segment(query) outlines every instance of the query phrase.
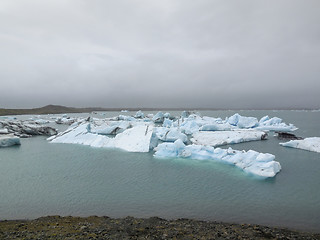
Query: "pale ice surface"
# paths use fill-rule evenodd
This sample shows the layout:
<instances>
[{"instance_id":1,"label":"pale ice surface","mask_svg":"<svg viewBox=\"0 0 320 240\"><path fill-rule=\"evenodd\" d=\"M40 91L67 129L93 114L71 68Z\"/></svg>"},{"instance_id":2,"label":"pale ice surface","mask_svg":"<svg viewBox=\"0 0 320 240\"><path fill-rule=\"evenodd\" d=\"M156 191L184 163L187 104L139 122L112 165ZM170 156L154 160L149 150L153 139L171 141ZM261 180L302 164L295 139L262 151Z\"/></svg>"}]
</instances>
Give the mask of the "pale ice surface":
<instances>
[{"instance_id":1,"label":"pale ice surface","mask_svg":"<svg viewBox=\"0 0 320 240\"><path fill-rule=\"evenodd\" d=\"M7 128L3 128L1 129L0 127L0 134L8 134L9 133Z\"/></svg>"},{"instance_id":2,"label":"pale ice surface","mask_svg":"<svg viewBox=\"0 0 320 240\"><path fill-rule=\"evenodd\" d=\"M204 116L202 117L196 114L191 114L187 117L183 117L177 120L172 123L173 126L180 127L182 131L186 134L190 135L195 133L199 131L228 131L238 129L253 129L263 131L281 131L288 132L293 131L298 129L292 124L287 125L287 124L281 121L283 120L277 117L269 118L269 116L265 116L258 121L258 119L254 117L245 117L237 113L224 120L220 118L216 118ZM164 126L166 126L170 123L166 121ZM187 113L182 115L187 116Z\"/></svg>"},{"instance_id":3,"label":"pale ice surface","mask_svg":"<svg viewBox=\"0 0 320 240\"><path fill-rule=\"evenodd\" d=\"M93 128L91 122L85 121L81 121L83 122L78 122L72 125L65 131L47 139L53 143L67 143L88 145L88 146L104 148L119 148L127 151L134 152L149 152L149 147L153 129L153 125L149 124L140 123L135 125L131 128L129 128L118 134L113 138L103 135L91 132Z\"/></svg>"},{"instance_id":4,"label":"pale ice surface","mask_svg":"<svg viewBox=\"0 0 320 240\"><path fill-rule=\"evenodd\" d=\"M160 111L155 115L153 116L152 120L156 123L160 123L164 121L164 114Z\"/></svg>"},{"instance_id":5,"label":"pale ice surface","mask_svg":"<svg viewBox=\"0 0 320 240\"><path fill-rule=\"evenodd\" d=\"M161 141L168 142L173 142L179 139L186 143L188 141L188 137L177 128L175 127L169 128L161 127L157 127L153 129L156 135Z\"/></svg>"},{"instance_id":6,"label":"pale ice surface","mask_svg":"<svg viewBox=\"0 0 320 240\"><path fill-rule=\"evenodd\" d=\"M200 160L206 160L219 161L227 163L232 164L240 168L244 171L251 174L261 177L267 178L268 177L273 177L281 170L281 166L279 162L274 161L275 157L274 155L267 153L260 153L252 150L246 151L240 151L234 150L230 148L226 149L215 148L210 146L192 145L186 145L180 140L178 140L173 143L164 143L160 144L155 148L155 152L154 156L161 158L184 158Z\"/></svg>"},{"instance_id":7,"label":"pale ice surface","mask_svg":"<svg viewBox=\"0 0 320 240\"><path fill-rule=\"evenodd\" d=\"M287 124L281 121L283 120L277 117L269 118L269 116L265 116L260 119L259 124L256 128L256 129L261 130L279 131L286 132L290 132L299 129L292 124L287 125Z\"/></svg>"},{"instance_id":8,"label":"pale ice surface","mask_svg":"<svg viewBox=\"0 0 320 240\"><path fill-rule=\"evenodd\" d=\"M235 130L231 131L203 131L197 132L192 135L191 142L198 145L213 146L213 147L218 146L220 146L230 144L234 144L244 142L260 140L263 140L267 138L267 133L263 132L264 131L248 130Z\"/></svg>"},{"instance_id":9,"label":"pale ice surface","mask_svg":"<svg viewBox=\"0 0 320 240\"><path fill-rule=\"evenodd\" d=\"M302 140L292 140L288 142L282 143L279 144L286 147L296 148L311 151L320 153L320 137L310 137Z\"/></svg>"},{"instance_id":10,"label":"pale ice surface","mask_svg":"<svg viewBox=\"0 0 320 240\"><path fill-rule=\"evenodd\" d=\"M0 147L7 147L15 145L19 145L21 144L20 142L20 138L11 134L8 134L4 135L0 135Z\"/></svg>"}]
</instances>

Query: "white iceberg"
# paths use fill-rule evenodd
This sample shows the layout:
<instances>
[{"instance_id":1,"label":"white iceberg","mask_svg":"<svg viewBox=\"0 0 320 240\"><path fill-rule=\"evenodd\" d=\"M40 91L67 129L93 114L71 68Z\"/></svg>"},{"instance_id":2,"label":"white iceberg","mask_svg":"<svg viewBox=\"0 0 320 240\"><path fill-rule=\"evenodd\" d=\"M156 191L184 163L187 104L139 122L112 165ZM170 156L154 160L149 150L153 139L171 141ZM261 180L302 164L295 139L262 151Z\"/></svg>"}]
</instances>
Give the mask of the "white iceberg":
<instances>
[{"instance_id":1,"label":"white iceberg","mask_svg":"<svg viewBox=\"0 0 320 240\"><path fill-rule=\"evenodd\" d=\"M6 134L8 135L0 135L0 147L7 147L15 145L19 145L21 144L20 142L20 138L11 134Z\"/></svg>"},{"instance_id":2,"label":"white iceberg","mask_svg":"<svg viewBox=\"0 0 320 240\"><path fill-rule=\"evenodd\" d=\"M47 139L53 143L62 143L81 144L101 148L119 148L127 151L134 152L149 152L149 147L153 129L153 125L142 124L138 124L118 134L113 138L95 133L92 133L91 123L86 121L87 122L79 122L73 125L65 131L59 134Z\"/></svg>"},{"instance_id":3,"label":"white iceberg","mask_svg":"<svg viewBox=\"0 0 320 240\"><path fill-rule=\"evenodd\" d=\"M135 117L136 118L144 118L144 113L140 110L136 112Z\"/></svg>"},{"instance_id":4,"label":"white iceberg","mask_svg":"<svg viewBox=\"0 0 320 240\"><path fill-rule=\"evenodd\" d=\"M167 112L163 115L165 119L166 118L170 118L169 119L171 118L171 114Z\"/></svg>"},{"instance_id":5,"label":"white iceberg","mask_svg":"<svg viewBox=\"0 0 320 240\"><path fill-rule=\"evenodd\" d=\"M121 133L117 135L114 139L114 147L122 149L131 152L149 152L151 136L152 136L153 129L153 125L137 125L132 128L128 129Z\"/></svg>"},{"instance_id":6,"label":"white iceberg","mask_svg":"<svg viewBox=\"0 0 320 240\"><path fill-rule=\"evenodd\" d=\"M212 123L203 125L199 130L202 131L227 131L231 130L232 127L227 123L222 123L214 122Z\"/></svg>"},{"instance_id":7,"label":"white iceberg","mask_svg":"<svg viewBox=\"0 0 320 240\"><path fill-rule=\"evenodd\" d=\"M164 120L164 114L160 111L155 115L154 116L152 119L153 122L158 123L162 123Z\"/></svg>"},{"instance_id":8,"label":"white iceberg","mask_svg":"<svg viewBox=\"0 0 320 240\"><path fill-rule=\"evenodd\" d=\"M258 121L257 118L253 117L246 117L242 116L237 113L227 119L227 122L231 125L236 126L240 128L252 128L257 126L258 125Z\"/></svg>"},{"instance_id":9,"label":"white iceberg","mask_svg":"<svg viewBox=\"0 0 320 240\"><path fill-rule=\"evenodd\" d=\"M137 119L131 116L119 115L116 120L131 121L137 121Z\"/></svg>"},{"instance_id":10,"label":"white iceberg","mask_svg":"<svg viewBox=\"0 0 320 240\"><path fill-rule=\"evenodd\" d=\"M287 147L296 148L311 151L320 153L320 137L309 137L311 138L306 138L302 140L292 140L288 142L282 143L278 143L281 145Z\"/></svg>"},{"instance_id":11,"label":"white iceberg","mask_svg":"<svg viewBox=\"0 0 320 240\"><path fill-rule=\"evenodd\" d=\"M9 132L7 128L4 128L0 129L0 134L8 134Z\"/></svg>"},{"instance_id":12,"label":"white iceberg","mask_svg":"<svg viewBox=\"0 0 320 240\"><path fill-rule=\"evenodd\" d=\"M96 133L102 135L115 135L122 132L131 127L131 125L129 122L125 121L105 121L107 122L103 122L99 125L91 125L91 133Z\"/></svg>"},{"instance_id":13,"label":"white iceberg","mask_svg":"<svg viewBox=\"0 0 320 240\"><path fill-rule=\"evenodd\" d=\"M168 128L170 128L173 124L173 120L171 120L167 118L165 118L163 123L162 126Z\"/></svg>"},{"instance_id":14,"label":"white iceberg","mask_svg":"<svg viewBox=\"0 0 320 240\"><path fill-rule=\"evenodd\" d=\"M281 166L279 162L274 161L275 157L274 155L267 153L261 153L251 150L247 151L240 151L232 150L231 148L227 149L214 148L209 146L191 145L185 146L181 140L178 140L173 143L163 143L159 145L155 148L155 152L154 156L160 158L184 158L200 160L208 160L225 162L236 166L242 169L246 172L254 175L266 178L269 177L273 177L281 170Z\"/></svg>"},{"instance_id":15,"label":"white iceberg","mask_svg":"<svg viewBox=\"0 0 320 240\"><path fill-rule=\"evenodd\" d=\"M61 118L60 116L59 118L57 118L55 122L58 124L63 124L70 125L77 121L77 120L76 118L64 117ZM63 116L65 116L64 114Z\"/></svg>"},{"instance_id":16,"label":"white iceberg","mask_svg":"<svg viewBox=\"0 0 320 240\"><path fill-rule=\"evenodd\" d=\"M34 120L35 123L40 124L47 124L51 122L51 121L43 119L38 119Z\"/></svg>"},{"instance_id":17,"label":"white iceberg","mask_svg":"<svg viewBox=\"0 0 320 240\"><path fill-rule=\"evenodd\" d=\"M263 140L267 138L267 133L263 132L264 131L248 130L235 130L231 131L203 131L197 132L192 135L191 142L198 145L213 146L213 147L244 142L260 140Z\"/></svg>"},{"instance_id":18,"label":"white iceberg","mask_svg":"<svg viewBox=\"0 0 320 240\"><path fill-rule=\"evenodd\" d=\"M199 127L200 127L196 121L192 120L187 120L183 122L182 123L180 128L181 128L184 132L186 132L184 133L189 135L199 131ZM178 124L177 124L179 127L179 121L178 119Z\"/></svg>"},{"instance_id":19,"label":"white iceberg","mask_svg":"<svg viewBox=\"0 0 320 240\"><path fill-rule=\"evenodd\" d=\"M170 128L160 127L154 128L155 135L162 141L167 142L173 142L179 139L186 143L188 141L188 137L177 128L174 127Z\"/></svg>"},{"instance_id":20,"label":"white iceberg","mask_svg":"<svg viewBox=\"0 0 320 240\"><path fill-rule=\"evenodd\" d=\"M292 124L287 125L286 123L282 122L282 119L277 117L269 118L269 116L265 116L261 118L257 127L254 128L260 130L277 131L288 132L297 130L298 128L296 127Z\"/></svg>"}]
</instances>

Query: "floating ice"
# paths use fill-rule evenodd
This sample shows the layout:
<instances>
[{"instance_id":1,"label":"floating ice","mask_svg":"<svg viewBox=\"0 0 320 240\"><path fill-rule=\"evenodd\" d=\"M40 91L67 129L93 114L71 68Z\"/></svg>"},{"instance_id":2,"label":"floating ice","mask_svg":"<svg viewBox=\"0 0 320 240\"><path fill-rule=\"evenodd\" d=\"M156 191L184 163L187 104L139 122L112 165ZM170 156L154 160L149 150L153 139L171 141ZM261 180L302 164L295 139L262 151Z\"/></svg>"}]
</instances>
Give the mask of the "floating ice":
<instances>
[{"instance_id":1,"label":"floating ice","mask_svg":"<svg viewBox=\"0 0 320 240\"><path fill-rule=\"evenodd\" d=\"M57 118L55 122L58 124L63 124L70 125L78 120L75 118L64 117L60 118L61 117Z\"/></svg>"},{"instance_id":2,"label":"floating ice","mask_svg":"<svg viewBox=\"0 0 320 240\"><path fill-rule=\"evenodd\" d=\"M34 120L35 123L40 124L46 124L51 122L51 121L43 119L38 119Z\"/></svg>"},{"instance_id":3,"label":"floating ice","mask_svg":"<svg viewBox=\"0 0 320 240\"><path fill-rule=\"evenodd\" d=\"M0 147L7 147L15 145L19 145L21 144L20 142L20 138L16 136L9 134L5 135L0 135Z\"/></svg>"},{"instance_id":4,"label":"floating ice","mask_svg":"<svg viewBox=\"0 0 320 240\"><path fill-rule=\"evenodd\" d=\"M203 125L199 130L204 131L226 131L231 130L231 128L230 124L224 123L220 123L214 122L212 123Z\"/></svg>"},{"instance_id":5,"label":"floating ice","mask_svg":"<svg viewBox=\"0 0 320 240\"><path fill-rule=\"evenodd\" d=\"M154 130L158 138L159 139L165 142L173 142L179 139L186 143L188 141L188 137L184 134L177 128L172 128L158 127Z\"/></svg>"},{"instance_id":6,"label":"floating ice","mask_svg":"<svg viewBox=\"0 0 320 240\"><path fill-rule=\"evenodd\" d=\"M173 121L169 119L165 118L167 119L164 119L164 121L162 125L164 127L169 128L173 125Z\"/></svg>"},{"instance_id":7,"label":"floating ice","mask_svg":"<svg viewBox=\"0 0 320 240\"><path fill-rule=\"evenodd\" d=\"M117 119L117 120L130 121L136 121L137 119L131 116L119 115Z\"/></svg>"},{"instance_id":8,"label":"floating ice","mask_svg":"<svg viewBox=\"0 0 320 240\"><path fill-rule=\"evenodd\" d=\"M155 148L155 152L154 156L161 158L184 158L202 160L208 160L225 162L236 166L242 169L246 172L254 175L267 178L268 177L274 177L281 169L280 163L275 161L274 162L275 156L268 153L261 153L251 150L247 151L240 151L232 150L231 148L227 149L214 148L209 146L191 145L185 146L181 140L178 140L173 143L163 143L159 145Z\"/></svg>"},{"instance_id":9,"label":"floating ice","mask_svg":"<svg viewBox=\"0 0 320 240\"><path fill-rule=\"evenodd\" d=\"M297 130L299 128L297 128L292 124L287 125L286 123L282 122L282 119L277 117L269 118L269 116L265 116L261 118L258 125L255 129L261 130L278 131L286 132L293 131Z\"/></svg>"},{"instance_id":10,"label":"floating ice","mask_svg":"<svg viewBox=\"0 0 320 240\"><path fill-rule=\"evenodd\" d=\"M9 134L8 129L4 128L2 129L0 129L0 134L8 134L8 132Z\"/></svg>"},{"instance_id":11,"label":"floating ice","mask_svg":"<svg viewBox=\"0 0 320 240\"><path fill-rule=\"evenodd\" d=\"M252 128L257 126L258 124L258 122L257 118L253 117L246 117L242 116L237 113L232 116L228 118L227 122L231 125L236 126L240 128Z\"/></svg>"},{"instance_id":12,"label":"floating ice","mask_svg":"<svg viewBox=\"0 0 320 240\"><path fill-rule=\"evenodd\" d=\"M220 146L228 144L232 144L251 141L262 140L266 139L268 134L262 131L248 130L234 130L232 131L219 131L209 132L207 131L197 132L193 134L193 138L191 138L191 142L195 144L201 145L212 146Z\"/></svg>"},{"instance_id":13,"label":"floating ice","mask_svg":"<svg viewBox=\"0 0 320 240\"><path fill-rule=\"evenodd\" d=\"M162 123L164 120L164 114L160 111L151 119L156 123Z\"/></svg>"},{"instance_id":14,"label":"floating ice","mask_svg":"<svg viewBox=\"0 0 320 240\"><path fill-rule=\"evenodd\" d=\"M91 132L103 135L115 135L124 131L128 128L132 126L131 125L129 122L125 121L111 121L107 122L101 122L103 123L97 126L94 125L91 129Z\"/></svg>"},{"instance_id":15,"label":"floating ice","mask_svg":"<svg viewBox=\"0 0 320 240\"><path fill-rule=\"evenodd\" d=\"M288 142L282 143L279 144L286 147L296 148L311 151L320 153L320 137L309 137L311 138L306 138L302 140L292 140Z\"/></svg>"},{"instance_id":16,"label":"floating ice","mask_svg":"<svg viewBox=\"0 0 320 240\"><path fill-rule=\"evenodd\" d=\"M136 118L144 118L144 113L140 110L136 112L135 117Z\"/></svg>"},{"instance_id":17,"label":"floating ice","mask_svg":"<svg viewBox=\"0 0 320 240\"><path fill-rule=\"evenodd\" d=\"M169 119L171 118L171 114L167 112L163 115L165 119L166 118L170 118Z\"/></svg>"},{"instance_id":18,"label":"floating ice","mask_svg":"<svg viewBox=\"0 0 320 240\"><path fill-rule=\"evenodd\" d=\"M153 126L151 125L141 123L134 126L118 134L113 138L95 133L92 133L95 127L91 127L91 123L86 121L87 122L79 122L71 126L65 131L55 136L47 139L53 143L67 143L88 145L93 147L106 148L119 148L127 151L134 152L149 152L149 148L151 136L152 136Z\"/></svg>"}]
</instances>

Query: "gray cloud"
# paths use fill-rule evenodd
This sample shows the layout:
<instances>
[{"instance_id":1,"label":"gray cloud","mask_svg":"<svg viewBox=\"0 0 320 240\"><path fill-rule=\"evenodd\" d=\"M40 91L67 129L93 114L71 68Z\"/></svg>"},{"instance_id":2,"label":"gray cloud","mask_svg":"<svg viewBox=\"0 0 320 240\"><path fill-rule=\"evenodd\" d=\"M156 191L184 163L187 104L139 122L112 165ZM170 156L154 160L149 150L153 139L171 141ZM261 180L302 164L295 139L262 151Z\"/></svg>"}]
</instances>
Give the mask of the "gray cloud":
<instances>
[{"instance_id":1,"label":"gray cloud","mask_svg":"<svg viewBox=\"0 0 320 240\"><path fill-rule=\"evenodd\" d=\"M59 0L51 1L31 0L27 1L11 0L1 0L0 5L0 77L1 81L0 107L35 107L50 104L59 104L71 106L132 107L188 107L235 108L282 108L286 107L307 108L320 108L320 41L319 14L320 4L319 0L288 0L278 1L246 0L242 1L182 0L167 0L157 1L141 0L131 1L127 0L111 1Z\"/></svg>"}]
</instances>

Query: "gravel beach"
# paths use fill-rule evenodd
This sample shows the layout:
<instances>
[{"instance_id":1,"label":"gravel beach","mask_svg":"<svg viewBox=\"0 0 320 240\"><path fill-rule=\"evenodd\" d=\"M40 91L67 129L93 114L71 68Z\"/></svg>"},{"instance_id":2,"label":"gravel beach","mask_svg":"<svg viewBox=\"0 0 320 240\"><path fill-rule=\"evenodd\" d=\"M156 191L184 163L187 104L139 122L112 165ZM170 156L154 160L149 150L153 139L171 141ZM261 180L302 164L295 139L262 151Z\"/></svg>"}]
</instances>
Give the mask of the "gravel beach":
<instances>
[{"instance_id":1,"label":"gravel beach","mask_svg":"<svg viewBox=\"0 0 320 240\"><path fill-rule=\"evenodd\" d=\"M40 218L33 220L20 220L0 221L0 239L97 239L320 239L320 234L295 231L286 229L268 227L264 226L248 224L232 224L217 222L200 221L187 219L167 220L156 217L145 219L129 217L119 219L115 219L107 217L98 217L94 216L82 218L78 217L71 217L49 216Z\"/></svg>"}]
</instances>

